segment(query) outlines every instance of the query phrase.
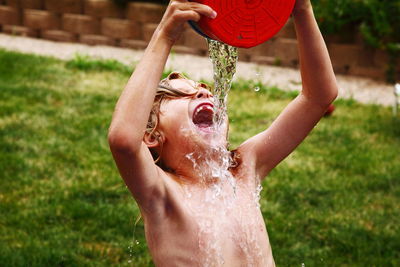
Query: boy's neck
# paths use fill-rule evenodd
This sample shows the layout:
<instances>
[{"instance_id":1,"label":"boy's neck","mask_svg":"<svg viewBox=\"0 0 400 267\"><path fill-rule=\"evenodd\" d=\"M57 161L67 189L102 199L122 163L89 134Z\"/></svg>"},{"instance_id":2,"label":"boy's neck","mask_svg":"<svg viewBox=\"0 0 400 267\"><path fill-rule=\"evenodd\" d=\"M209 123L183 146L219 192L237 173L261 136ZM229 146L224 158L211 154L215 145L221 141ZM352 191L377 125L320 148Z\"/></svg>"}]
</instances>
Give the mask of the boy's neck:
<instances>
[{"instance_id":1,"label":"boy's neck","mask_svg":"<svg viewBox=\"0 0 400 267\"><path fill-rule=\"evenodd\" d=\"M229 169L231 165L231 161L230 152L225 148L221 149L211 149L205 153L197 152L192 152L185 155L183 160L179 161L175 166L166 166L165 171L173 175L176 180L180 183L185 183L207 185L212 185L220 181L221 176L231 176Z\"/></svg>"}]
</instances>

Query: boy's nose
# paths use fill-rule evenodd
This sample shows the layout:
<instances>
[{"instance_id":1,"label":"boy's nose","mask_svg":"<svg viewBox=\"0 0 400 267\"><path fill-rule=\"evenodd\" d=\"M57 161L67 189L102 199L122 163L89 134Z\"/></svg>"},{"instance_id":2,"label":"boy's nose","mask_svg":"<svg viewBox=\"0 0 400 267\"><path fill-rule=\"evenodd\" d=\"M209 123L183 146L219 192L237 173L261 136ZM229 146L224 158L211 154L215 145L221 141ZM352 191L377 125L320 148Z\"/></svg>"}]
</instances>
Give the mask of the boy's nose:
<instances>
[{"instance_id":1,"label":"boy's nose","mask_svg":"<svg viewBox=\"0 0 400 267\"><path fill-rule=\"evenodd\" d=\"M211 92L206 89L202 88L199 88L199 89L196 95L196 98L208 98L212 97L212 96Z\"/></svg>"}]
</instances>

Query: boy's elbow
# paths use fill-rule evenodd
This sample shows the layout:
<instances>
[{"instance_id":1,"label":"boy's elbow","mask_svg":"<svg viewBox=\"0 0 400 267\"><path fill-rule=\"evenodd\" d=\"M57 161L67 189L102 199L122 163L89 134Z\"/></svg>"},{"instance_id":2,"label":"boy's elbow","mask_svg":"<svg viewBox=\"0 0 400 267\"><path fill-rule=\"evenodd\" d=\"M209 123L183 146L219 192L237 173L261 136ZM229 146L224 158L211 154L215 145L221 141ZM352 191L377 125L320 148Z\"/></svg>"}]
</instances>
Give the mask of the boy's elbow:
<instances>
[{"instance_id":1,"label":"boy's elbow","mask_svg":"<svg viewBox=\"0 0 400 267\"><path fill-rule=\"evenodd\" d=\"M337 86L334 86L329 92L327 96L327 103L328 105L334 102L338 96L338 90Z\"/></svg>"},{"instance_id":2,"label":"boy's elbow","mask_svg":"<svg viewBox=\"0 0 400 267\"><path fill-rule=\"evenodd\" d=\"M120 152L127 152L131 153L136 151L136 150L140 149L141 143L141 139L139 140L135 140L139 138L136 138L131 134L124 130L119 130L113 129L111 128L108 133L108 141L111 151Z\"/></svg>"},{"instance_id":3,"label":"boy's elbow","mask_svg":"<svg viewBox=\"0 0 400 267\"><path fill-rule=\"evenodd\" d=\"M324 88L324 90L320 90L321 93L313 94L308 93L303 91L301 94L309 101L312 103L321 107L324 109L328 107L329 107L329 105L333 103L338 96L338 90L337 86L333 86L329 88Z\"/></svg>"},{"instance_id":4,"label":"boy's elbow","mask_svg":"<svg viewBox=\"0 0 400 267\"><path fill-rule=\"evenodd\" d=\"M320 97L320 99L318 99L319 104L322 106L327 107L334 102L337 97L338 97L338 89L337 85L334 85L330 86L324 90L322 91L324 92Z\"/></svg>"},{"instance_id":5,"label":"boy's elbow","mask_svg":"<svg viewBox=\"0 0 400 267\"><path fill-rule=\"evenodd\" d=\"M337 91L333 91L326 94L316 101L319 102L315 104L318 104L320 106L325 109L327 108L334 102L338 95Z\"/></svg>"}]
</instances>

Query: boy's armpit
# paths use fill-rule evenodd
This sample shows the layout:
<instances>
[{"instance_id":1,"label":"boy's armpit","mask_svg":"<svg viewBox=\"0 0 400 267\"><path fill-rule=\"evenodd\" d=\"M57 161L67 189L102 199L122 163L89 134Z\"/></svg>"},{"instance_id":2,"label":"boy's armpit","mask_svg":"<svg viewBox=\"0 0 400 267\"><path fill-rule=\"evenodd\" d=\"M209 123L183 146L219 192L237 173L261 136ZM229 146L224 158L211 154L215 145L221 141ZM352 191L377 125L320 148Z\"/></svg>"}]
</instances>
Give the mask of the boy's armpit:
<instances>
[{"instance_id":1,"label":"boy's armpit","mask_svg":"<svg viewBox=\"0 0 400 267\"><path fill-rule=\"evenodd\" d=\"M161 177L163 171L154 163L153 158L147 146L142 142L140 149L136 152L129 152L127 151L123 152L111 149L115 161L121 176L125 182L125 183L135 199L142 208L149 209L151 204L155 198L161 197L165 192L163 181Z\"/></svg>"}]
</instances>

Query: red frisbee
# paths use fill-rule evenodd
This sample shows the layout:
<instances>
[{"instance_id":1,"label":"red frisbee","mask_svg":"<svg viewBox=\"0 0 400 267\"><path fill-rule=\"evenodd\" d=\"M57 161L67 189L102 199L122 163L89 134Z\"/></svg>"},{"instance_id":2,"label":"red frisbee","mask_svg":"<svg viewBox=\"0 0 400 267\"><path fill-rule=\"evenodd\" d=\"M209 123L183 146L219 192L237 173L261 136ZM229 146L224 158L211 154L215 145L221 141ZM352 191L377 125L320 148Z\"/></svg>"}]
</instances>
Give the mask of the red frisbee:
<instances>
[{"instance_id":1,"label":"red frisbee","mask_svg":"<svg viewBox=\"0 0 400 267\"><path fill-rule=\"evenodd\" d=\"M208 38L220 41L233 46L247 48L256 46L266 41L276 34L285 24L292 12L296 0L195 0L195 1L209 6L215 10L218 14L216 18L212 19L202 16L198 23L191 21L190 24L197 32Z\"/></svg>"}]
</instances>

